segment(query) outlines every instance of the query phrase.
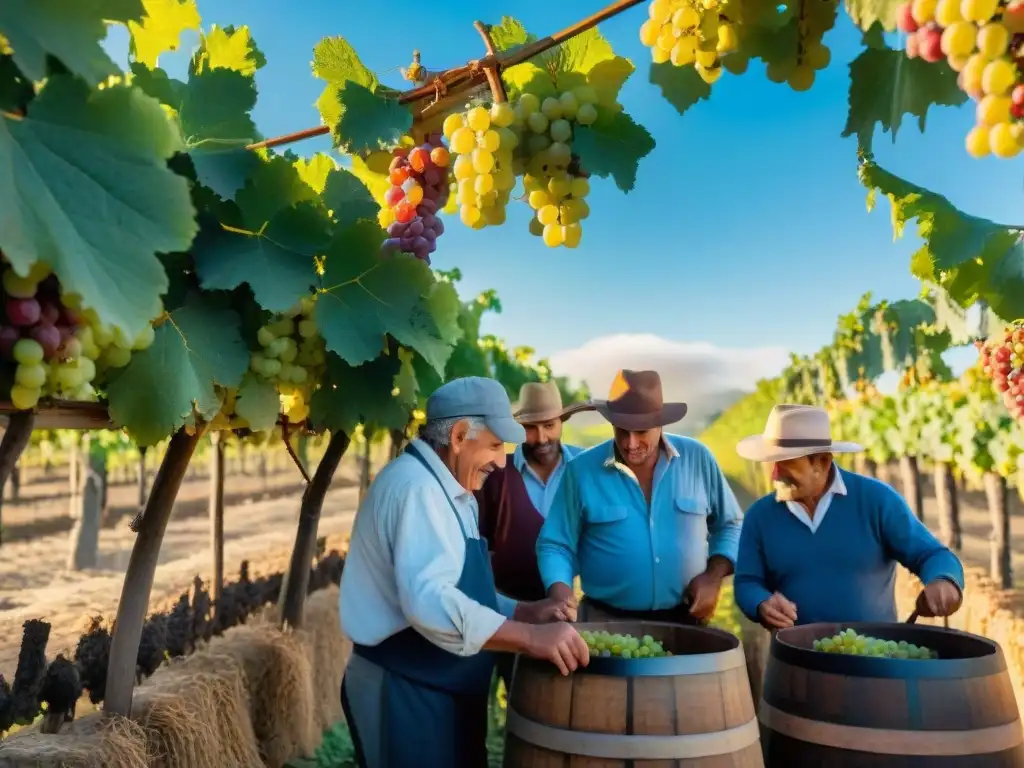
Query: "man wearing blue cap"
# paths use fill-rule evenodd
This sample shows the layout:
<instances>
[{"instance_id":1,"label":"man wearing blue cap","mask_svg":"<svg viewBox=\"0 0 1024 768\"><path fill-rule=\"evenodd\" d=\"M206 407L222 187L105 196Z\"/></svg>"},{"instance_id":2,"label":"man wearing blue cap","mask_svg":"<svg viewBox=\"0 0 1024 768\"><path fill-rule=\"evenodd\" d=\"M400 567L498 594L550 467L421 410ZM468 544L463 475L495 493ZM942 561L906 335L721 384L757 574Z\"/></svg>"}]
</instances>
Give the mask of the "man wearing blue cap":
<instances>
[{"instance_id":1,"label":"man wearing blue cap","mask_svg":"<svg viewBox=\"0 0 1024 768\"><path fill-rule=\"evenodd\" d=\"M489 378L467 377L444 384L429 398L419 438L376 476L357 514L341 583L340 607L342 628L354 646L340 695L361 768L474 768L486 766L487 701L496 651L523 653L553 662L564 675L589 662L587 645L567 621L576 618L570 603L552 599L531 603L513 601L496 593L486 542L480 537L474 492L480 489L489 474L505 464L505 443L522 444L526 433L514 418L505 388Z\"/></svg>"}]
</instances>

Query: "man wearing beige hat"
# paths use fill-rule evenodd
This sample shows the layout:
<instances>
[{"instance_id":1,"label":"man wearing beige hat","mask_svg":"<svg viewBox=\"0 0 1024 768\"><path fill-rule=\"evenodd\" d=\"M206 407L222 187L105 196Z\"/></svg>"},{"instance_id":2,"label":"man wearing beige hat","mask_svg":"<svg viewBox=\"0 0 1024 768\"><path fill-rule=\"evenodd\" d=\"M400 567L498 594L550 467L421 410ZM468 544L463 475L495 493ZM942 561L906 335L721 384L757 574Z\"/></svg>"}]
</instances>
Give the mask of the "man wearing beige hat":
<instances>
[{"instance_id":1,"label":"man wearing beige hat","mask_svg":"<svg viewBox=\"0 0 1024 768\"><path fill-rule=\"evenodd\" d=\"M863 449L857 444L832 440L828 415L822 408L798 405L778 405L771 411L763 434L746 438L736 446L741 457L770 466L775 492L755 502L745 514L734 583L736 602L746 616L772 630L818 622L893 622L897 620L894 592L896 562L905 566L926 584L916 606L920 616L949 616L961 605L964 577L961 562L929 532L895 490L880 481L840 469L833 460L834 454L859 452Z\"/></svg>"},{"instance_id":2,"label":"man wearing beige hat","mask_svg":"<svg viewBox=\"0 0 1024 768\"><path fill-rule=\"evenodd\" d=\"M561 443L562 424L575 413L594 408L589 402L563 406L561 394L555 382L524 384L520 391L515 418L525 429L525 441L510 454L503 468L493 471L477 495L481 535L489 541L495 581L498 592L516 600L538 602L547 596L537 566L536 549L537 538L568 463L582 449ZM505 654L498 658L497 668L507 687L510 683L513 655ZM575 599L568 599L567 608L575 619Z\"/></svg>"},{"instance_id":3,"label":"man wearing beige hat","mask_svg":"<svg viewBox=\"0 0 1024 768\"><path fill-rule=\"evenodd\" d=\"M561 600L571 596L573 578L579 573L585 598L579 612L581 619L635 618L693 624L706 622L715 610L723 579L733 572L743 514L712 453L695 439L665 433L664 427L682 420L688 407L683 403L664 403L660 377L656 372L622 370L616 376L608 399L594 406L614 428L614 438L579 454L569 465L538 540L537 550L540 572L550 597Z\"/></svg>"}]
</instances>

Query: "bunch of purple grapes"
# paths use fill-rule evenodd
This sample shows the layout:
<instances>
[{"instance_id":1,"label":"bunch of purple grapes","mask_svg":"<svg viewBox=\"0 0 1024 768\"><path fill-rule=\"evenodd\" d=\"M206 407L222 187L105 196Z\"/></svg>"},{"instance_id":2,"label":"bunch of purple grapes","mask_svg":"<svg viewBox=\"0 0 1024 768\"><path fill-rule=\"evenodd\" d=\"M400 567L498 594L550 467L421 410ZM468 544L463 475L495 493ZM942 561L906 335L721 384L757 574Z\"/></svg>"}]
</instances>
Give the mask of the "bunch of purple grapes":
<instances>
[{"instance_id":1,"label":"bunch of purple grapes","mask_svg":"<svg viewBox=\"0 0 1024 768\"><path fill-rule=\"evenodd\" d=\"M20 339L27 338L33 339L42 347L44 360L51 360L62 350L75 343L74 330L82 321L76 312L62 304L59 284L54 274L41 276L41 270L35 270L26 277L21 277L9 266L5 266L2 279L5 311L5 324L0 327L0 355L5 359L11 359L14 346ZM75 356L77 350L67 350L69 356Z\"/></svg>"},{"instance_id":2,"label":"bunch of purple grapes","mask_svg":"<svg viewBox=\"0 0 1024 768\"><path fill-rule=\"evenodd\" d=\"M449 194L448 168L450 157L447 149L443 146L441 133L434 133L429 136L424 144L410 149L404 148L396 149L389 170L389 179L392 185L385 197L386 206L381 215L389 236L381 247L384 254L408 253L430 264L430 254L436 250L436 239L444 232L444 226L437 213L446 204Z\"/></svg>"}]
</instances>

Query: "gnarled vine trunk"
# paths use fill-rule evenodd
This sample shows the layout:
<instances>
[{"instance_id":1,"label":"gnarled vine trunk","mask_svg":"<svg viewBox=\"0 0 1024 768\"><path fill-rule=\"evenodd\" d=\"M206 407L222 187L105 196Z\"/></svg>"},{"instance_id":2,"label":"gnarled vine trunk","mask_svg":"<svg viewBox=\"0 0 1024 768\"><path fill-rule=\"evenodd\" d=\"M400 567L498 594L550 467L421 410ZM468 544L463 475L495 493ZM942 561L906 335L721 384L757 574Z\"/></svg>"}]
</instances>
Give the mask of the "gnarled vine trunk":
<instances>
[{"instance_id":1,"label":"gnarled vine trunk","mask_svg":"<svg viewBox=\"0 0 1024 768\"><path fill-rule=\"evenodd\" d=\"M3 495L2 491L13 472L22 454L30 441L34 423L34 413L30 411L13 413L9 416L7 426L0 441L0 545L2 545L3 537L2 515Z\"/></svg>"},{"instance_id":2,"label":"gnarled vine trunk","mask_svg":"<svg viewBox=\"0 0 1024 768\"><path fill-rule=\"evenodd\" d=\"M138 506L140 511L144 510L147 500L147 471L145 458L147 450L145 446L139 446L138 482Z\"/></svg>"},{"instance_id":3,"label":"gnarled vine trunk","mask_svg":"<svg viewBox=\"0 0 1024 768\"><path fill-rule=\"evenodd\" d=\"M281 625L299 628L303 625L305 599L308 591L309 573L316 550L317 530L323 503L333 477L350 442L349 434L341 431L332 433L324 454L302 496L295 542L288 569L281 590Z\"/></svg>"},{"instance_id":4,"label":"gnarled vine trunk","mask_svg":"<svg viewBox=\"0 0 1024 768\"><path fill-rule=\"evenodd\" d=\"M136 674L136 662L143 624L146 616L162 541L175 500L200 437L199 429L191 435L183 429L173 435L156 477L144 511L137 523L137 537L126 572L118 607L111 645L103 710L107 713L130 717Z\"/></svg>"},{"instance_id":5,"label":"gnarled vine trunk","mask_svg":"<svg viewBox=\"0 0 1024 768\"><path fill-rule=\"evenodd\" d=\"M902 493L908 505L918 519L924 521L922 478L917 458L913 456L902 456L899 461Z\"/></svg>"},{"instance_id":6,"label":"gnarled vine trunk","mask_svg":"<svg viewBox=\"0 0 1024 768\"><path fill-rule=\"evenodd\" d=\"M984 486L992 525L990 573L992 579L1004 589L1010 589L1013 585L1012 571L1008 484L1005 478L993 472L989 472L984 475Z\"/></svg>"},{"instance_id":7,"label":"gnarled vine trunk","mask_svg":"<svg viewBox=\"0 0 1024 768\"><path fill-rule=\"evenodd\" d=\"M933 471L936 497L938 505L940 539L944 545L959 552L962 548L962 535L960 521L957 489L951 464L936 461Z\"/></svg>"},{"instance_id":8,"label":"gnarled vine trunk","mask_svg":"<svg viewBox=\"0 0 1024 768\"><path fill-rule=\"evenodd\" d=\"M358 490L358 503L361 504L370 485L372 473L372 459L371 454L372 446L369 438L365 438L363 444L363 454L360 461L360 478Z\"/></svg>"}]
</instances>

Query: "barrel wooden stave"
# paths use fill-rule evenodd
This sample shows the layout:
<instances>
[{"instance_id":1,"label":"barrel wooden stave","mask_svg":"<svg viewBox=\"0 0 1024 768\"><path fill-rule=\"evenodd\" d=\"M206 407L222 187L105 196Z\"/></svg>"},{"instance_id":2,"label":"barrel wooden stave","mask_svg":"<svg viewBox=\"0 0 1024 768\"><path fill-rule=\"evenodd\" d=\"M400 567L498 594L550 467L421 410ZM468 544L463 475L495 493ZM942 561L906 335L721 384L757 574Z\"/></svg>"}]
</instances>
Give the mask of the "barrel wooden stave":
<instances>
[{"instance_id":1,"label":"barrel wooden stave","mask_svg":"<svg viewBox=\"0 0 1024 768\"><path fill-rule=\"evenodd\" d=\"M939 650L939 661L874 659L816 653L810 649L814 639L831 635L848 625L811 625L781 632L773 640L760 708L761 738L767 768L795 765L814 766L901 768L975 768L1024 766L1024 751L1018 708L999 646L983 638L934 627L907 627L899 625L851 624L857 632L887 639L902 639Z\"/></svg>"},{"instance_id":2,"label":"barrel wooden stave","mask_svg":"<svg viewBox=\"0 0 1024 768\"><path fill-rule=\"evenodd\" d=\"M638 672L633 677L584 671L563 678L548 664L523 657L518 658L508 710L532 722L573 732L583 738L588 734L665 737L718 738L720 733L739 728L736 739L742 738L742 728L755 722L755 714L742 652L733 636L713 630L645 622L611 622L579 625L580 629L606 629L611 632L641 636L649 633L675 652L707 650L717 655L735 653L737 657L719 671L677 675L639 675L646 665L671 659L643 659L626 665ZM549 766L584 768L763 768L761 749L756 740L737 741L729 753L657 759L604 758L547 749L517 735L514 727L510 727L505 749L505 768L545 768Z\"/></svg>"}]
</instances>

